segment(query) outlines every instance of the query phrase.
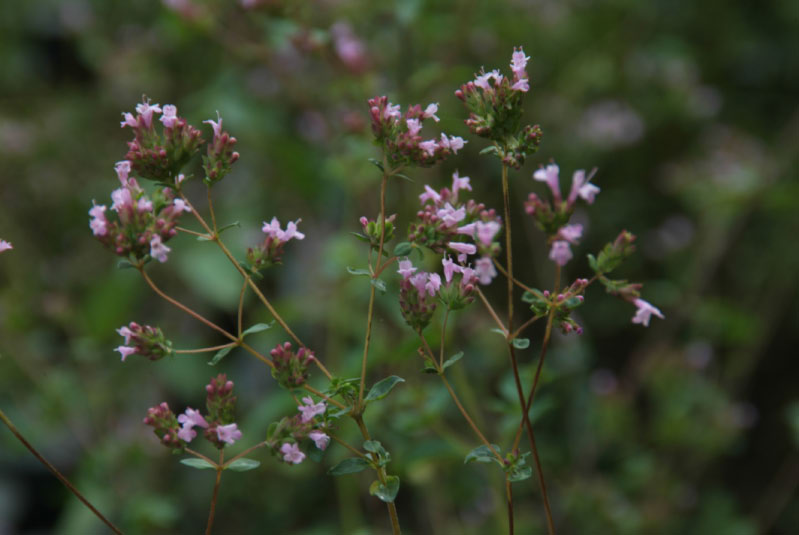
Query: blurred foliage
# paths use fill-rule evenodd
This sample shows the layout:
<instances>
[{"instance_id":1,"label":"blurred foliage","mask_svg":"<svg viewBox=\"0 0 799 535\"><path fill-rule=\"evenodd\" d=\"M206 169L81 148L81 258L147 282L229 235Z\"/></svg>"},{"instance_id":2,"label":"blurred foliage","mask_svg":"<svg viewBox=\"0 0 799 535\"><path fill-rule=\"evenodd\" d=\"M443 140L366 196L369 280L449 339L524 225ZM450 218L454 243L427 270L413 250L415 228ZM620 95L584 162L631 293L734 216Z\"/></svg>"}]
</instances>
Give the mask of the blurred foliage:
<instances>
[{"instance_id":1,"label":"blurred foliage","mask_svg":"<svg viewBox=\"0 0 799 535\"><path fill-rule=\"evenodd\" d=\"M644 295L667 315L647 330L630 324L632 309L592 287L580 312L585 335L555 339L532 414L556 520L561 533L791 533L799 523L799 433L797 401L799 177L799 3L789 0L754 3L658 1L398 2L262 0L253 10L222 0L107 2L96 0L38 0L0 3L0 235L16 248L0 257L0 404L25 435L99 507L128 533L197 533L204 527L214 475L179 465L140 422L147 408L165 399L174 407L200 405L201 387L213 372L201 357L119 363L114 329L132 320L160 325L179 347L214 345L219 338L153 296L132 269L120 271L87 229L91 198L104 203L116 182L112 164L124 156L128 135L116 122L145 95L176 106L194 125L221 112L243 158L216 191L220 222L242 221L225 239L238 252L257 239L262 220L302 218L306 240L289 248L282 267L270 269L262 286L288 321L331 369L346 377L358 375L368 284L345 269L365 264L366 247L350 236L361 215L376 216L379 175L367 160L376 155L368 132L366 99L382 92L401 104L439 102L442 130L467 137L463 110L452 92L481 66L504 68L515 45L532 55L526 116L545 130L541 150L513 177L516 275L533 286L548 287L553 274L541 236L521 210L535 167L555 157L565 173L597 165L601 194L592 209L576 215L589 231L567 271L571 278L587 273L585 257L625 228L639 235L639 252L622 268L625 277L645 282ZM391 285L377 303L370 379L399 374L408 380L366 415L373 433L392 452L392 469L403 481L396 504L407 533L501 533L506 523L500 475L488 465L463 465L463 456L478 444L434 376L424 375ZM218 533L382 533L389 529L384 505L367 494L368 477L329 478L324 471L345 453L332 445L323 463L289 467L262 455L260 469L223 476L217 523ZM489 436L506 445L517 425L517 402L502 343L484 312L475 304L451 322L447 347L466 355L450 372L454 384ZM0 533L99 533L99 523L6 432L0 430ZM234 323L239 277L212 246L184 237L174 239L172 261L150 270L159 284L223 326ZM218 366L237 382L242 440L233 453L263 439L268 423L296 410L260 363L236 350ZM408 221L424 182L440 188L456 168L472 178L476 198L501 208L497 162L477 155L483 142L470 137L463 156L389 185L389 209ZM537 486L530 480L515 485L518 533L545 532ZM531 381L542 333L539 326L521 357L523 378ZM246 300L248 324L272 319L253 299ZM277 328L257 338L264 351L285 340ZM504 289L496 282L487 292L500 305ZM356 431L344 423L340 434L356 441Z\"/></svg>"}]
</instances>

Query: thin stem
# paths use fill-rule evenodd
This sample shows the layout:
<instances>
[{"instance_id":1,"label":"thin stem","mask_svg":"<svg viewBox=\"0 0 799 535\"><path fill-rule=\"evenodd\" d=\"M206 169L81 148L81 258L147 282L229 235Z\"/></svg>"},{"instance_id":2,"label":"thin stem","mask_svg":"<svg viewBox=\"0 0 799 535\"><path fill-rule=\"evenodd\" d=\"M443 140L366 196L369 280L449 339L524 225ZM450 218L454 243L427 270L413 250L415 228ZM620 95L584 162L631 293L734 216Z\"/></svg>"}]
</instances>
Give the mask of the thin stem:
<instances>
[{"instance_id":1,"label":"thin stem","mask_svg":"<svg viewBox=\"0 0 799 535\"><path fill-rule=\"evenodd\" d=\"M439 358L439 367L443 367L444 357L444 352L446 335L446 331L447 323L450 311L447 307L442 325Z\"/></svg>"},{"instance_id":2,"label":"thin stem","mask_svg":"<svg viewBox=\"0 0 799 535\"><path fill-rule=\"evenodd\" d=\"M485 437L476 425L466 410L463 406L443 373L439 373L439 375L457 407L469 425L475 433L484 444L500 462L504 465L504 460L489 441Z\"/></svg>"},{"instance_id":3,"label":"thin stem","mask_svg":"<svg viewBox=\"0 0 799 535\"><path fill-rule=\"evenodd\" d=\"M514 287L513 282L512 236L511 229L509 190L507 165L502 163L502 181L505 227L507 270L507 295L508 319L507 332L511 331L513 327L513 314L514 310L513 303L513 291Z\"/></svg>"},{"instance_id":4,"label":"thin stem","mask_svg":"<svg viewBox=\"0 0 799 535\"><path fill-rule=\"evenodd\" d=\"M348 408L346 405L338 401L333 398L329 397L320 391L314 388L307 384L303 384L303 389L316 395L322 398L328 402L342 409Z\"/></svg>"},{"instance_id":5,"label":"thin stem","mask_svg":"<svg viewBox=\"0 0 799 535\"><path fill-rule=\"evenodd\" d=\"M508 334L508 330L498 316L495 311L486 298L479 287L474 287L478 295L486 307L489 313L494 320L498 326L503 332L506 337Z\"/></svg>"},{"instance_id":6,"label":"thin stem","mask_svg":"<svg viewBox=\"0 0 799 535\"><path fill-rule=\"evenodd\" d=\"M398 260L398 257L394 256L393 256L392 257L386 260L379 269L380 270L376 270L373 276L375 278L379 277L382 272L394 262Z\"/></svg>"},{"instance_id":7,"label":"thin stem","mask_svg":"<svg viewBox=\"0 0 799 535\"><path fill-rule=\"evenodd\" d=\"M502 266L496 258L494 258L493 261L494 264L501 273L507 278L513 281L513 283L522 289L532 293L533 289L521 282L514 278L509 277L508 271Z\"/></svg>"},{"instance_id":8,"label":"thin stem","mask_svg":"<svg viewBox=\"0 0 799 535\"><path fill-rule=\"evenodd\" d=\"M237 344L231 341L230 343L209 347L194 349L190 349L176 350L172 351L176 354L194 354L210 352L216 351L230 347L236 346Z\"/></svg>"},{"instance_id":9,"label":"thin stem","mask_svg":"<svg viewBox=\"0 0 799 535\"><path fill-rule=\"evenodd\" d=\"M207 198L209 210L212 220L213 230L213 234L216 235L218 234L218 229L212 202L211 189L210 187L207 187Z\"/></svg>"},{"instance_id":10,"label":"thin stem","mask_svg":"<svg viewBox=\"0 0 799 535\"><path fill-rule=\"evenodd\" d=\"M367 325L366 329L360 379L359 393L357 405L357 412L362 410L363 399L365 387L366 370L369 351L373 319L375 295L375 287L371 284L370 291L370 295L367 313ZM385 208L385 200L388 175L386 170L388 165L384 155L384 171L381 183L380 199L381 221L381 230L377 258L374 271L376 273L380 272L385 235L385 223L386 219Z\"/></svg>"},{"instance_id":11,"label":"thin stem","mask_svg":"<svg viewBox=\"0 0 799 535\"><path fill-rule=\"evenodd\" d=\"M506 493L508 508L508 519L509 535L514 535L514 518L513 501L512 486L510 481L507 478L505 482L506 486Z\"/></svg>"},{"instance_id":12,"label":"thin stem","mask_svg":"<svg viewBox=\"0 0 799 535\"><path fill-rule=\"evenodd\" d=\"M223 469L228 467L232 463L248 454L249 453L266 445L268 445L266 441L257 444L245 450L231 458L222 465Z\"/></svg>"},{"instance_id":13,"label":"thin stem","mask_svg":"<svg viewBox=\"0 0 799 535\"><path fill-rule=\"evenodd\" d=\"M340 444L346 448L351 452L356 455L367 460L372 460L360 451L338 437L334 435L330 434L329 436L335 441Z\"/></svg>"},{"instance_id":14,"label":"thin stem","mask_svg":"<svg viewBox=\"0 0 799 535\"><path fill-rule=\"evenodd\" d=\"M175 228L180 232L181 232L199 237L207 238L210 239L210 236L206 234L200 233L181 227L180 228L179 226Z\"/></svg>"},{"instance_id":15,"label":"thin stem","mask_svg":"<svg viewBox=\"0 0 799 535\"><path fill-rule=\"evenodd\" d=\"M1 409L0 412L0 418L14 435L33 455L39 461L64 485L96 516L116 534L122 535L122 531L96 509L72 484L67 478L63 475L36 450L24 437L5 414Z\"/></svg>"},{"instance_id":16,"label":"thin stem","mask_svg":"<svg viewBox=\"0 0 799 535\"><path fill-rule=\"evenodd\" d=\"M219 462L216 471L216 476L212 499L209 514L205 535L210 535L214 519L216 505L221 478L222 471L224 470L223 466L224 458L224 451L222 448L219 452Z\"/></svg>"},{"instance_id":17,"label":"thin stem","mask_svg":"<svg viewBox=\"0 0 799 535\"><path fill-rule=\"evenodd\" d=\"M400 535L401 531L397 511L394 502L386 502L388 507L393 535ZM365 441L371 440L371 437L361 415L352 415ZM382 484L386 484L386 472L384 467L380 466L376 470L378 478Z\"/></svg>"},{"instance_id":18,"label":"thin stem","mask_svg":"<svg viewBox=\"0 0 799 535\"><path fill-rule=\"evenodd\" d=\"M243 302L246 289L248 285L246 278L243 282L242 287L240 293L238 304L237 323L237 334L240 339L242 335L243 311Z\"/></svg>"},{"instance_id":19,"label":"thin stem","mask_svg":"<svg viewBox=\"0 0 799 535\"><path fill-rule=\"evenodd\" d=\"M217 468L218 464L214 461L212 460L208 457L202 454L191 449L186 447L184 450L187 454L188 453L205 461L210 465Z\"/></svg>"},{"instance_id":20,"label":"thin stem","mask_svg":"<svg viewBox=\"0 0 799 535\"><path fill-rule=\"evenodd\" d=\"M535 315L519 327L509 338L513 339L517 338L525 329L531 325L536 321L544 317L544 316Z\"/></svg>"}]
</instances>

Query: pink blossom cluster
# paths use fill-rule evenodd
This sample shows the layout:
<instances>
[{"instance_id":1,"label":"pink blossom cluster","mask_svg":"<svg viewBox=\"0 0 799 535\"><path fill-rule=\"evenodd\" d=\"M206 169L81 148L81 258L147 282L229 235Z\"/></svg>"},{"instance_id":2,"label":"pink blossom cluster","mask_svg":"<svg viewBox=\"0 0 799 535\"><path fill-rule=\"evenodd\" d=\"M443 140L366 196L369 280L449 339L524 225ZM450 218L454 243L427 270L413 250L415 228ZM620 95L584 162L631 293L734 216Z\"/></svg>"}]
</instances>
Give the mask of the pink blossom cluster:
<instances>
[{"instance_id":1,"label":"pink blossom cluster","mask_svg":"<svg viewBox=\"0 0 799 535\"><path fill-rule=\"evenodd\" d=\"M305 234L298 231L298 225L301 220L287 222L286 229L282 229L279 220L275 217L268 223L264 221L262 231L266 236L263 242L255 247L248 248L246 258L251 270L256 272L281 262L283 253L284 245L292 239L301 240L305 239Z\"/></svg>"},{"instance_id":2,"label":"pink blossom cluster","mask_svg":"<svg viewBox=\"0 0 799 535\"><path fill-rule=\"evenodd\" d=\"M5 240L1 239L0 240L0 253L13 249L13 247L11 243Z\"/></svg>"},{"instance_id":3,"label":"pink blossom cluster","mask_svg":"<svg viewBox=\"0 0 799 535\"><path fill-rule=\"evenodd\" d=\"M338 21L330 29L334 48L337 55L344 65L351 71L355 73L362 73L368 68L369 64L367 52L367 48L363 41L356 36L348 22Z\"/></svg>"},{"instance_id":4,"label":"pink blossom cluster","mask_svg":"<svg viewBox=\"0 0 799 535\"><path fill-rule=\"evenodd\" d=\"M405 114L401 113L400 106L391 104L386 96L374 97L368 101L373 132L378 143L382 145L388 162L393 170L408 165L414 165L427 167L443 160L452 154L456 154L466 143L462 138L441 133L439 137L424 140L420 133L425 120L432 119L436 122L440 121L436 115L438 108L438 103L431 103L423 110L420 105L409 106Z\"/></svg>"},{"instance_id":5,"label":"pink blossom cluster","mask_svg":"<svg viewBox=\"0 0 799 535\"><path fill-rule=\"evenodd\" d=\"M178 116L176 105L166 105L162 108L159 104L152 104L148 100L136 105L136 115L129 113L123 113L122 128L129 127L134 131L134 139L128 143L129 150L125 157L131 164L131 168L140 177L152 180L171 183L198 148L203 141L199 130L188 124L186 120ZM156 131L156 114L161 114L160 121L162 128Z\"/></svg>"},{"instance_id":6,"label":"pink blossom cluster","mask_svg":"<svg viewBox=\"0 0 799 535\"><path fill-rule=\"evenodd\" d=\"M115 169L122 186L111 193L112 205L109 213L107 206L94 204L89 211L91 218L89 226L97 239L116 254L123 257L132 257L139 262L149 257L165 263L171 248L164 244L177 233L176 226L181 215L191 209L181 198L175 198L173 191L169 188L157 188L151 196L147 195L134 178L130 176L131 162L126 160L117 163Z\"/></svg>"},{"instance_id":7,"label":"pink blossom cluster","mask_svg":"<svg viewBox=\"0 0 799 535\"><path fill-rule=\"evenodd\" d=\"M421 208L416 215L416 220L409 225L409 241L421 246L427 247L438 253L452 252L457 255L459 262L464 263L468 256L479 254L483 265L500 251L500 246L495 240L502 227L501 220L493 209L486 209L484 204L469 200L465 202L459 201L459 192L472 189L468 177L460 177L457 171L453 175L452 189L444 188L438 191L425 184L425 192L419 195Z\"/></svg>"},{"instance_id":8,"label":"pink blossom cluster","mask_svg":"<svg viewBox=\"0 0 799 535\"><path fill-rule=\"evenodd\" d=\"M316 402L310 396L304 396L298 408L299 413L292 417L284 418L270 429L267 440L274 453L279 455L286 464L299 464L305 460L306 456L299 445L308 439L318 450L325 450L330 442L330 437L326 432L326 424L323 417L320 421L317 417L325 415L327 405L324 401Z\"/></svg>"},{"instance_id":9,"label":"pink blossom cluster","mask_svg":"<svg viewBox=\"0 0 799 535\"><path fill-rule=\"evenodd\" d=\"M308 368L314 359L314 352L302 346L294 352L291 342L286 342L276 346L270 353L274 366L271 371L272 375L278 382L283 387L290 390L302 386L306 381L309 375Z\"/></svg>"},{"instance_id":10,"label":"pink blossom cluster","mask_svg":"<svg viewBox=\"0 0 799 535\"><path fill-rule=\"evenodd\" d=\"M137 354L154 361L173 354L172 345L170 341L165 338L160 328L154 327L147 325L141 325L135 322L130 322L129 325L120 327L116 332L124 338L124 345L119 346L114 350L120 353L122 362L130 355Z\"/></svg>"},{"instance_id":11,"label":"pink blossom cluster","mask_svg":"<svg viewBox=\"0 0 799 535\"><path fill-rule=\"evenodd\" d=\"M525 205L526 212L534 217L538 226L548 234L550 246L549 259L561 266L566 265L573 256L570 246L578 243L583 231L582 225L568 223L574 210L575 204L578 197L592 205L600 189L590 182L591 175L587 177L584 170L575 171L570 192L565 202L561 193L559 181L559 168L556 164L552 163L535 171L533 175L534 180L546 183L551 196L550 202L545 202L534 193L531 192Z\"/></svg>"},{"instance_id":12,"label":"pink blossom cluster","mask_svg":"<svg viewBox=\"0 0 799 535\"><path fill-rule=\"evenodd\" d=\"M212 126L214 134L212 141L207 146L207 154L203 157L205 176L205 180L208 185L212 185L220 180L230 172L232 166L240 157L239 153L233 150L233 148L237 142L236 138L231 136L228 132L222 130L222 119L217 111L217 121L207 120L202 122Z\"/></svg>"}]
</instances>

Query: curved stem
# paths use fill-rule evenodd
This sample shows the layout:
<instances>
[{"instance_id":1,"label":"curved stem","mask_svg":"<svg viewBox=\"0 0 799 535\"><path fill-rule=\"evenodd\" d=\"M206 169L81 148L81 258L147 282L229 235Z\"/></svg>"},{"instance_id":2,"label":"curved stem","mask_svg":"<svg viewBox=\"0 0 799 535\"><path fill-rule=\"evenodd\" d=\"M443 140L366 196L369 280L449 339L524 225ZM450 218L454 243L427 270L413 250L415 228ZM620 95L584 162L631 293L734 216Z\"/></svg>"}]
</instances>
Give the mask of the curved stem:
<instances>
[{"instance_id":1,"label":"curved stem","mask_svg":"<svg viewBox=\"0 0 799 535\"><path fill-rule=\"evenodd\" d=\"M351 445L334 435L330 434L329 436L335 441L340 444L346 448L351 452L356 455L367 460L372 460L360 451Z\"/></svg>"},{"instance_id":2,"label":"curved stem","mask_svg":"<svg viewBox=\"0 0 799 535\"><path fill-rule=\"evenodd\" d=\"M245 450L226 461L222 466L223 469L228 467L232 463L242 457L255 450L265 446L268 443L265 441L257 444Z\"/></svg>"},{"instance_id":3,"label":"curved stem","mask_svg":"<svg viewBox=\"0 0 799 535\"><path fill-rule=\"evenodd\" d=\"M479 297L486 307L489 313L496 323L506 336L508 335L508 329L503 323L480 289L479 287L475 286L475 290L476 290Z\"/></svg>"},{"instance_id":4,"label":"curved stem","mask_svg":"<svg viewBox=\"0 0 799 535\"><path fill-rule=\"evenodd\" d=\"M230 343L209 347L194 349L174 350L173 352L176 354L195 354L216 351L230 347L236 346L237 344L231 341Z\"/></svg>"},{"instance_id":5,"label":"curved stem","mask_svg":"<svg viewBox=\"0 0 799 535\"><path fill-rule=\"evenodd\" d=\"M219 462L216 471L216 477L209 514L205 535L210 535L215 515L215 511L223 468L224 455L224 451L222 448L219 452Z\"/></svg>"},{"instance_id":6,"label":"curved stem","mask_svg":"<svg viewBox=\"0 0 799 535\"><path fill-rule=\"evenodd\" d=\"M509 535L514 535L514 522L513 505L513 501L512 486L510 481L506 478L506 496L507 500L508 508Z\"/></svg>"},{"instance_id":7,"label":"curved stem","mask_svg":"<svg viewBox=\"0 0 799 535\"><path fill-rule=\"evenodd\" d=\"M396 507L394 502L386 502L389 512L390 519L392 526L392 535L400 535L401 531ZM371 437L361 415L352 415L365 441L371 440ZM378 478L382 484L386 484L386 472L384 467L380 466L376 470Z\"/></svg>"},{"instance_id":8,"label":"curved stem","mask_svg":"<svg viewBox=\"0 0 799 535\"><path fill-rule=\"evenodd\" d=\"M116 535L122 535L122 531L96 509L72 484L67 478L63 475L36 450L24 437L5 414L1 409L0 411L0 419L9 429L14 435L33 455L38 460L71 492L97 517L113 531Z\"/></svg>"},{"instance_id":9,"label":"curved stem","mask_svg":"<svg viewBox=\"0 0 799 535\"><path fill-rule=\"evenodd\" d=\"M237 320L237 335L240 339L242 335L243 311L243 304L245 292L248 285L246 278L242 285L241 289L238 303Z\"/></svg>"},{"instance_id":10,"label":"curved stem","mask_svg":"<svg viewBox=\"0 0 799 535\"><path fill-rule=\"evenodd\" d=\"M444 357L444 352L446 336L446 331L447 323L450 311L449 308L447 308L442 325L439 358L439 368L443 367Z\"/></svg>"},{"instance_id":11,"label":"curved stem","mask_svg":"<svg viewBox=\"0 0 799 535\"><path fill-rule=\"evenodd\" d=\"M510 280L519 287L524 290L532 293L533 289L521 282L514 278L509 277L509 274L496 258L492 258L493 262L496 267L504 276Z\"/></svg>"},{"instance_id":12,"label":"curved stem","mask_svg":"<svg viewBox=\"0 0 799 535\"><path fill-rule=\"evenodd\" d=\"M544 317L545 316L533 316L533 317L520 326L515 332L510 335L511 340L517 338L525 329L531 325L536 321Z\"/></svg>"},{"instance_id":13,"label":"curved stem","mask_svg":"<svg viewBox=\"0 0 799 535\"><path fill-rule=\"evenodd\" d=\"M216 467L219 465L214 461L213 461L208 457L187 447L183 449L187 453L188 453L205 461L212 466Z\"/></svg>"}]
</instances>

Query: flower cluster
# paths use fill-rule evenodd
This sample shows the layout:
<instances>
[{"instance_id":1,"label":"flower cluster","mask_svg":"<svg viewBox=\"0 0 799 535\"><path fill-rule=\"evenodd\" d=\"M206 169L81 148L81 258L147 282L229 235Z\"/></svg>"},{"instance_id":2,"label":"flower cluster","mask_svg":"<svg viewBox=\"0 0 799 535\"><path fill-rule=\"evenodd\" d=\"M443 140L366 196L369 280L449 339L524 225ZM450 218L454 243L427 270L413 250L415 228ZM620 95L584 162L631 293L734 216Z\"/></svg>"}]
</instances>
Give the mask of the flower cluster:
<instances>
[{"instance_id":1,"label":"flower cluster","mask_svg":"<svg viewBox=\"0 0 799 535\"><path fill-rule=\"evenodd\" d=\"M156 188L152 195L148 196L133 177L129 177L132 166L130 161L126 160L117 163L115 169L122 186L111 193L112 203L110 213L105 205L93 205L89 212L91 217L90 227L95 237L105 246L120 256L141 261L152 258L165 263L171 249L164 244L178 232L175 228L181 215L191 209L182 199L176 198L171 188Z\"/></svg>"},{"instance_id":2,"label":"flower cluster","mask_svg":"<svg viewBox=\"0 0 799 535\"><path fill-rule=\"evenodd\" d=\"M297 230L297 226L301 220L294 222L288 222L285 230L281 229L280 221L274 216L270 223L264 222L262 230L266 236L263 242L255 247L248 248L246 256L250 269L256 273L263 269L270 267L281 262L284 245L292 239L300 240L304 239L305 235Z\"/></svg>"},{"instance_id":3,"label":"flower cluster","mask_svg":"<svg viewBox=\"0 0 799 535\"><path fill-rule=\"evenodd\" d=\"M300 449L300 444L306 441L312 442L318 450L325 450L330 442L330 436L326 433L328 426L324 418L327 406L324 401L316 403L310 396L302 397L302 404L298 406L299 413L292 417L287 417L271 425L267 435L267 442L275 455L279 455L286 464L299 464L305 460L306 454ZM316 418L322 416L321 420Z\"/></svg>"},{"instance_id":4,"label":"flower cluster","mask_svg":"<svg viewBox=\"0 0 799 535\"><path fill-rule=\"evenodd\" d=\"M468 82L454 93L463 102L469 111L469 117L465 122L472 133L493 140L497 145L488 149L502 159L505 164L517 168L521 167L527 155L534 153L541 141L542 131L538 125L520 127L522 112L521 102L523 94L529 91L529 80L525 69L529 59L520 48L513 52L510 65L513 75L507 78L497 70L486 72L482 69L473 81Z\"/></svg>"},{"instance_id":5,"label":"flower cluster","mask_svg":"<svg viewBox=\"0 0 799 535\"><path fill-rule=\"evenodd\" d=\"M544 202L536 193L530 193L525 206L526 212L534 217L538 227L547 234L550 246L549 258L562 267L573 257L570 245L577 244L582 235L582 226L568 224L575 207L576 201L579 196L591 205L600 189L589 181L593 174L586 177L585 170L579 170L574 173L570 192L565 202L562 197L559 181L559 167L553 163L534 171L533 180L546 183L551 195L550 201Z\"/></svg>"},{"instance_id":6,"label":"flower cluster","mask_svg":"<svg viewBox=\"0 0 799 535\"><path fill-rule=\"evenodd\" d=\"M404 116L400 110L400 106L391 104L386 96L373 97L368 101L373 131L377 143L381 145L391 168L395 169L408 165L427 167L431 166L458 152L466 143L462 138L441 133L439 138L424 140L420 134L424 120L431 119L438 123L439 119L436 115L439 105L435 103L428 105L423 111L420 105L409 106Z\"/></svg>"},{"instance_id":7,"label":"flower cluster","mask_svg":"<svg viewBox=\"0 0 799 535\"><path fill-rule=\"evenodd\" d=\"M363 229L363 234L356 234L356 236L365 241L375 250L379 250L381 231L380 216L375 220L370 220L363 215L359 220ZM395 229L394 222L396 218L396 213L385 218L385 232L383 240L384 244L388 242L393 238Z\"/></svg>"},{"instance_id":8,"label":"flower cluster","mask_svg":"<svg viewBox=\"0 0 799 535\"><path fill-rule=\"evenodd\" d=\"M409 241L421 246L427 247L438 253L444 253L449 250L456 253L460 262L464 263L468 255L479 254L482 258L478 261L484 265L500 252L500 246L495 240L501 228L501 220L493 209L486 209L484 204L469 200L465 202L459 202L459 191L472 189L468 177L460 177L457 171L453 174L452 189L444 188L437 192L427 184L424 192L419 197L422 206L416 215L416 220L409 225ZM472 239L474 243L466 241Z\"/></svg>"},{"instance_id":9,"label":"flower cluster","mask_svg":"<svg viewBox=\"0 0 799 535\"><path fill-rule=\"evenodd\" d=\"M129 150L125 159L131 162L132 170L143 178L161 182L172 182L182 168L198 149L203 142L200 131L189 125L185 119L178 116L176 105L166 105L162 108L157 104L152 104L148 100L136 105L136 115L129 113L123 113L122 127L130 127L134 133L134 139L128 143ZM156 130L155 114L162 114L159 120L163 127L160 133Z\"/></svg>"},{"instance_id":10,"label":"flower cluster","mask_svg":"<svg viewBox=\"0 0 799 535\"><path fill-rule=\"evenodd\" d=\"M5 240L0 239L0 253L13 249L13 247L11 243Z\"/></svg>"},{"instance_id":11,"label":"flower cluster","mask_svg":"<svg viewBox=\"0 0 799 535\"><path fill-rule=\"evenodd\" d=\"M137 354L154 361L158 360L173 353L171 341L167 340L163 334L160 328L154 327L147 325L140 325L135 322L131 322L128 326L124 326L117 329L117 333L124 338L124 345L121 345L115 349L121 354L121 360L124 362L127 357L133 354Z\"/></svg>"},{"instance_id":12,"label":"flower cluster","mask_svg":"<svg viewBox=\"0 0 799 535\"><path fill-rule=\"evenodd\" d=\"M189 407L183 413L176 417L165 403L149 409L144 423L153 427L156 434L163 444L175 448L182 449L198 435L195 426L204 430L204 437L220 449L233 444L242 437L242 433L233 421L233 414L236 397L232 395L233 383L227 379L224 374L220 374L206 386L207 395L206 400L207 416Z\"/></svg>"},{"instance_id":13,"label":"flower cluster","mask_svg":"<svg viewBox=\"0 0 799 535\"><path fill-rule=\"evenodd\" d=\"M283 345L279 344L269 353L272 357L274 366L271 371L272 375L278 382L283 387L290 390L299 387L305 383L309 375L308 368L310 364L314 359L314 353L303 346L295 352L292 348L292 344L286 341Z\"/></svg>"},{"instance_id":14,"label":"flower cluster","mask_svg":"<svg viewBox=\"0 0 799 535\"><path fill-rule=\"evenodd\" d=\"M236 138L231 136L228 132L222 130L222 119L217 111L217 121L207 120L202 122L212 126L214 134L212 142L207 145L207 155L203 156L203 167L206 176L205 181L209 186L219 181L230 172L232 166L239 158L239 153L232 150L237 141Z\"/></svg>"}]
</instances>

